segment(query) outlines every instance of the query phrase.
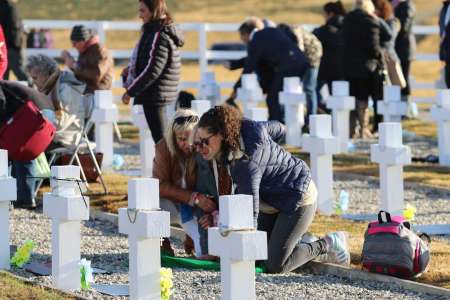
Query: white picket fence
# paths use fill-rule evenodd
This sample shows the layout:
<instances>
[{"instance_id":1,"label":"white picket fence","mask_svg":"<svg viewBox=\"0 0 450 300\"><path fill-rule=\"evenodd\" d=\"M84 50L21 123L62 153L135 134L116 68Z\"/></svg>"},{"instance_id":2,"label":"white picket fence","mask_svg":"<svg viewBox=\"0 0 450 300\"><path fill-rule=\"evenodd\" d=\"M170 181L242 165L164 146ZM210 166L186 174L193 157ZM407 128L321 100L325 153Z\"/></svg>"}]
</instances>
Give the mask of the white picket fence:
<instances>
[{"instance_id":1,"label":"white picket fence","mask_svg":"<svg viewBox=\"0 0 450 300\"><path fill-rule=\"evenodd\" d=\"M208 71L208 60L227 60L243 58L247 53L244 51L213 51L208 49L208 41L207 36L208 32L237 32L239 24L233 23L181 23L180 26L184 32L198 32L198 51L182 51L181 55L183 59L198 60L201 73ZM59 30L70 30L74 25L83 24L88 27L95 30L98 34L101 42L107 45L106 36L106 31L139 31L141 27L141 23L137 22L119 21L93 21L79 20L75 21L61 20L24 20L25 29L40 28ZM437 26L414 26L414 33L417 35L432 35L439 34L439 30ZM40 53L48 55L52 57L59 57L62 49L27 49L25 54L30 55ZM130 57L132 49L111 49L113 57L117 59L126 59ZM437 53L419 53L415 56L417 61L439 61ZM424 82L416 82L412 79L412 89L428 90L435 89L434 83ZM191 81L184 81L181 85L182 89L190 88L199 89L199 82ZM428 98L416 97L413 101L425 103L430 103L434 101ZM221 88L231 88L235 82L218 82ZM307 24L302 24L306 29L311 30L319 25ZM122 82L116 80L113 86L120 87ZM73 55L77 54L71 50Z\"/></svg>"}]
</instances>

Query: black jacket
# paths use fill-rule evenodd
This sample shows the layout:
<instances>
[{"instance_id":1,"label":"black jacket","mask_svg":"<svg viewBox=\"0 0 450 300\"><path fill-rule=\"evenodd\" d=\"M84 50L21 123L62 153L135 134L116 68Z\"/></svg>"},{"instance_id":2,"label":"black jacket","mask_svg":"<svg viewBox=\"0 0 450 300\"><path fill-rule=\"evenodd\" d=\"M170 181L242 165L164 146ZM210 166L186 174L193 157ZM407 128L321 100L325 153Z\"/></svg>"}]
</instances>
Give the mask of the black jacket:
<instances>
[{"instance_id":1,"label":"black jacket","mask_svg":"<svg viewBox=\"0 0 450 300\"><path fill-rule=\"evenodd\" d=\"M254 205L254 219L256 224L259 211L259 205L260 199L275 208L283 212L290 213L295 211L302 205L303 197L308 187L311 180L311 172L305 162L293 156L281 146L276 143L285 136L285 126L276 121L264 122L258 122L247 120L243 120L241 130L241 136L245 149L241 149L246 154L242 157L231 161L231 174L233 182L236 186L236 193L242 194L253 195Z\"/></svg>"},{"instance_id":2,"label":"black jacket","mask_svg":"<svg viewBox=\"0 0 450 300\"><path fill-rule=\"evenodd\" d=\"M441 41L439 51L439 56L441 61L445 61L446 62L450 61L450 23L446 24L445 23L445 19L448 8L450 4L450 1L443 1L443 6L440 13L439 21L439 25Z\"/></svg>"},{"instance_id":3,"label":"black jacket","mask_svg":"<svg viewBox=\"0 0 450 300\"><path fill-rule=\"evenodd\" d=\"M164 25L159 22L150 22L143 25L143 33L139 43L136 61L136 77L132 83L127 87L127 91L130 96L135 97L135 104L142 104L158 106L164 105L176 100L178 93L178 87L180 79L181 59L179 49L184 43L181 33L174 24Z\"/></svg>"},{"instance_id":4,"label":"black jacket","mask_svg":"<svg viewBox=\"0 0 450 300\"><path fill-rule=\"evenodd\" d=\"M411 0L407 0L399 3L395 10L395 17L398 18L401 24L401 28L396 39L396 50L397 54L402 61L407 60L413 60L414 58L416 47L416 42L415 37L412 30L414 24L414 20L416 15L416 10L414 5Z\"/></svg>"},{"instance_id":5,"label":"black jacket","mask_svg":"<svg viewBox=\"0 0 450 300\"><path fill-rule=\"evenodd\" d=\"M343 25L344 47L344 53L343 60L346 79L362 79L369 78L373 72L383 69L382 50L381 45L390 39L391 35L388 33L381 35L380 30L380 24L379 20L360 9L355 9L345 17Z\"/></svg>"},{"instance_id":6,"label":"black jacket","mask_svg":"<svg viewBox=\"0 0 450 300\"><path fill-rule=\"evenodd\" d=\"M5 36L7 48L10 49L19 49L22 47L23 37L23 26L16 7L14 3L9 0L0 0L0 24L3 28Z\"/></svg>"},{"instance_id":7,"label":"black jacket","mask_svg":"<svg viewBox=\"0 0 450 300\"><path fill-rule=\"evenodd\" d=\"M320 65L319 70L318 80L327 81L344 80L343 61L343 56L344 42L342 30L344 17L340 16L335 16L328 20L325 25L315 29L313 32L322 44L323 50L323 54Z\"/></svg>"},{"instance_id":8,"label":"black jacket","mask_svg":"<svg viewBox=\"0 0 450 300\"><path fill-rule=\"evenodd\" d=\"M308 66L307 60L304 54L294 42L282 32L278 29L274 28L266 28L256 32L249 43L247 51L248 55L246 59L243 73L246 74L254 72L260 77L270 73L275 74L282 74L294 70L298 70L298 76L302 76ZM269 83L261 82L261 86L270 84Z\"/></svg>"}]
</instances>

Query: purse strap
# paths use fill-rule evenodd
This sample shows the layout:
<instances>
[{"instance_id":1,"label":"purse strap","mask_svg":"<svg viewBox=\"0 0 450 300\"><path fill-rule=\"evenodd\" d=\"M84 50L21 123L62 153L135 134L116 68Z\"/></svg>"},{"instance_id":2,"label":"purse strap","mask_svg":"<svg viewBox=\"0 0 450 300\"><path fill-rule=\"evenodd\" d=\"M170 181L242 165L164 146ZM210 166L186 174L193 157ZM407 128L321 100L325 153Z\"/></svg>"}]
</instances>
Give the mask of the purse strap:
<instances>
[{"instance_id":1,"label":"purse strap","mask_svg":"<svg viewBox=\"0 0 450 300\"><path fill-rule=\"evenodd\" d=\"M379 224L385 223L389 223L392 222L390 213L389 213L385 211L380 211L378 214L378 220Z\"/></svg>"}]
</instances>

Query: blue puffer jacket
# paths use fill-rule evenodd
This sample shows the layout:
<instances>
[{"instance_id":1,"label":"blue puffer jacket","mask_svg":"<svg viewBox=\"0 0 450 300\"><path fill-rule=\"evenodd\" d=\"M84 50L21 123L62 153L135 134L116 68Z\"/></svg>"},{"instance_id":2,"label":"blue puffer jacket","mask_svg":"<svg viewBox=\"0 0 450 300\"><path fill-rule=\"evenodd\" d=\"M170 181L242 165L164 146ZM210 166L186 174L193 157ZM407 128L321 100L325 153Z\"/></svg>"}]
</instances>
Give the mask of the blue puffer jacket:
<instances>
[{"instance_id":1,"label":"blue puffer jacket","mask_svg":"<svg viewBox=\"0 0 450 300\"><path fill-rule=\"evenodd\" d=\"M259 211L259 203L260 199L279 210L288 213L296 211L302 205L303 197L311 180L311 172L305 162L293 156L276 142L285 136L285 126L276 121L264 122L258 122L247 120L243 120L241 131L241 136L244 148L244 155L240 158L231 160L231 174L233 182L236 186L236 193L243 194L253 195L254 205L254 219L256 225Z\"/></svg>"}]
</instances>

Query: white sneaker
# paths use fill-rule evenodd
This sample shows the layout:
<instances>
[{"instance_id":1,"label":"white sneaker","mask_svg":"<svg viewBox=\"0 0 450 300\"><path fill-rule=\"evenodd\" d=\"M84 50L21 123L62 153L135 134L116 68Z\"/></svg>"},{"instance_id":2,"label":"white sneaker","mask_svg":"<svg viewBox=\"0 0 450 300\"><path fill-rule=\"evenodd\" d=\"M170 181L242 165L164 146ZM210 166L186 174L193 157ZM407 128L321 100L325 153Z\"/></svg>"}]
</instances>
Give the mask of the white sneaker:
<instances>
[{"instance_id":1,"label":"white sneaker","mask_svg":"<svg viewBox=\"0 0 450 300\"><path fill-rule=\"evenodd\" d=\"M325 239L330 242L328 251L327 256L328 259L333 260L333 263L344 265L350 265L350 254L348 248L347 237L347 233L342 231L337 232L330 233L325 236Z\"/></svg>"}]
</instances>

